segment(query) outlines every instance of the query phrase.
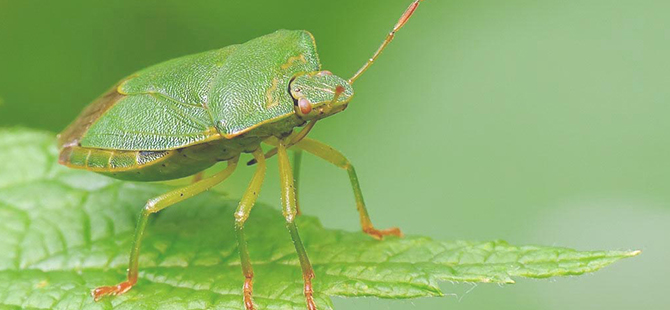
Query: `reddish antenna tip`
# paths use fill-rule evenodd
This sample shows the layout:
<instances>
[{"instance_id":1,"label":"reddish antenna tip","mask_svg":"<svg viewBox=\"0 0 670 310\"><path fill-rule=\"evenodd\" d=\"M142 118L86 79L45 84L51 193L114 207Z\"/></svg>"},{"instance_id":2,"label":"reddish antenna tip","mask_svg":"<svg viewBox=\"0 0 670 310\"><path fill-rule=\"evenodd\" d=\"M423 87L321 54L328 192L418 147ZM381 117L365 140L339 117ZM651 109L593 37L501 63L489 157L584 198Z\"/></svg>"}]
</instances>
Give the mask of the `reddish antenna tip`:
<instances>
[{"instance_id":1,"label":"reddish antenna tip","mask_svg":"<svg viewBox=\"0 0 670 310\"><path fill-rule=\"evenodd\" d=\"M401 29L408 21L414 13L420 4L424 0L414 0L408 7L401 16L394 26L391 32L387 36L381 45L373 55L348 81L349 84L351 84L371 66L386 47L393 39L395 37L395 33Z\"/></svg>"},{"instance_id":2,"label":"reddish antenna tip","mask_svg":"<svg viewBox=\"0 0 670 310\"><path fill-rule=\"evenodd\" d=\"M398 30L404 26L405 24L410 18L419 5L422 0L418 0L414 2L405 10L405 11L394 27L393 30L394 32Z\"/></svg>"}]
</instances>

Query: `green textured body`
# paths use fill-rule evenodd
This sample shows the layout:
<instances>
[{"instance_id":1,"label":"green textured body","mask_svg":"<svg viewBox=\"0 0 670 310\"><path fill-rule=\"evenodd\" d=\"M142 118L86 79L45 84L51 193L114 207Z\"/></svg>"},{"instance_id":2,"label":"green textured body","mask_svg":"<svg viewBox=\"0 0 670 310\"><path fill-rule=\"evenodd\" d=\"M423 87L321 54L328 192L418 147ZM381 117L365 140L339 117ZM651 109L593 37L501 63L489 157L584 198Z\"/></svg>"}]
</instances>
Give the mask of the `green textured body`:
<instances>
[{"instance_id":1,"label":"green textured body","mask_svg":"<svg viewBox=\"0 0 670 310\"><path fill-rule=\"evenodd\" d=\"M86 108L74 122L59 135L59 162L69 167L88 170L124 180L147 181L169 180L196 174L221 161L228 162L225 168L209 176L196 175L191 184L171 190L147 201L139 218L131 250L126 280L115 285L98 287L91 292L96 301L105 296L124 294L138 282L141 243L151 215L206 191L229 178L238 166L241 153L252 153L253 159L247 165L256 165L254 174L234 213L236 234L244 283L242 287L243 302L245 310L257 310L252 297L254 273L244 231L244 225L260 193L267 170L266 159L276 155L279 166L282 212L302 270L306 307L310 310L317 310L312 282L314 271L300 237L295 220L299 213L297 197L297 181L302 150L308 152L347 171L353 190L362 230L378 240L386 236L403 236L398 228L376 229L370 220L355 171L348 159L331 147L306 137L317 121L345 110L354 94L352 83L367 70L413 13L422 0L414 0L370 59L350 79L344 79L327 70L321 70L314 39L309 32L280 30L244 43L175 59L142 70L124 79ZM266 152L261 148L261 142L274 147ZM296 152L291 165L288 150ZM295 127L304 126L302 130L294 132Z\"/></svg>"},{"instance_id":2,"label":"green textured body","mask_svg":"<svg viewBox=\"0 0 670 310\"><path fill-rule=\"evenodd\" d=\"M296 75L321 70L313 36L307 31L280 30L245 43L174 59L137 72L120 82L107 93L88 106L82 113L59 137L61 163L70 167L90 170L121 179L144 181L166 180L192 175L220 161L227 160L243 152L252 152L268 137L286 135L296 127L305 124L306 120L295 114L295 101L289 90L289 85ZM352 97L353 91L347 87L347 98Z\"/></svg>"}]
</instances>

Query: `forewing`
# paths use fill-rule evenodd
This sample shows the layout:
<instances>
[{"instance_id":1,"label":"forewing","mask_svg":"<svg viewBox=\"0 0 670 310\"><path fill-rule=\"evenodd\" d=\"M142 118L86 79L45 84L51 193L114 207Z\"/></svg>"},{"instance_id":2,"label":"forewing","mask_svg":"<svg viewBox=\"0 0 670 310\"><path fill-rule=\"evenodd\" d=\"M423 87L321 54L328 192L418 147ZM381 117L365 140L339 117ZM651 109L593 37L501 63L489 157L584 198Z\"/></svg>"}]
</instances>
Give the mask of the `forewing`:
<instances>
[{"instance_id":1,"label":"forewing","mask_svg":"<svg viewBox=\"0 0 670 310\"><path fill-rule=\"evenodd\" d=\"M281 30L239 45L233 45L217 50L177 58L148 68L135 73L114 89L88 107L82 114L61 136L61 145L80 145L86 147L125 150L168 150L195 144L209 140L225 137L230 138L248 129L273 119L293 113L292 99L287 90L290 79L298 73L318 70L320 66L313 37L308 32Z\"/></svg>"},{"instance_id":2,"label":"forewing","mask_svg":"<svg viewBox=\"0 0 670 310\"><path fill-rule=\"evenodd\" d=\"M139 71L124 81L113 92L117 95L115 103L105 105L95 104L90 106L101 106L105 108L104 112L86 119L86 130L79 129L83 134L80 145L98 148L126 150L164 150L182 147L214 138L219 136L206 103L209 90L219 69L236 46L231 46L220 49L178 58ZM94 112L102 109L95 108Z\"/></svg>"},{"instance_id":3,"label":"forewing","mask_svg":"<svg viewBox=\"0 0 670 310\"><path fill-rule=\"evenodd\" d=\"M160 94L133 94L125 97L117 102L93 124L83 137L81 141L81 146L107 149L130 150L166 150L189 145L219 137L219 133L211 126L207 112L202 106L190 105L175 101Z\"/></svg>"},{"instance_id":4,"label":"forewing","mask_svg":"<svg viewBox=\"0 0 670 310\"><path fill-rule=\"evenodd\" d=\"M158 93L183 103L205 107L208 100L208 95L214 79L230 55L239 45L233 45L220 49L186 56L170 60L137 72L129 79L120 85L119 92L123 94L129 94Z\"/></svg>"},{"instance_id":5,"label":"forewing","mask_svg":"<svg viewBox=\"0 0 670 310\"><path fill-rule=\"evenodd\" d=\"M119 100L123 98L116 90L116 85L114 88L97 99L84 109L76 119L62 132L58 136L58 146L61 147L75 146L79 145L81 138L95 121L96 121Z\"/></svg>"}]
</instances>

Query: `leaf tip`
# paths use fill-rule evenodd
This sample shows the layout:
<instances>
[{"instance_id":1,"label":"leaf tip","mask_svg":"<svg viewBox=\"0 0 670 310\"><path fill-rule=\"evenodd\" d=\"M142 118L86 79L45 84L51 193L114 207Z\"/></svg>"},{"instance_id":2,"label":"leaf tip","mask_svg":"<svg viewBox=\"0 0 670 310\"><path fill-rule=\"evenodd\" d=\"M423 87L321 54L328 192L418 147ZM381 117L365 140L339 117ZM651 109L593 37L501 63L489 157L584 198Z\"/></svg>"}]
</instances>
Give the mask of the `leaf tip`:
<instances>
[{"instance_id":1,"label":"leaf tip","mask_svg":"<svg viewBox=\"0 0 670 310\"><path fill-rule=\"evenodd\" d=\"M642 251L640 250L636 250L634 251L630 251L625 253L625 256L628 257L633 257L638 255L642 253Z\"/></svg>"}]
</instances>

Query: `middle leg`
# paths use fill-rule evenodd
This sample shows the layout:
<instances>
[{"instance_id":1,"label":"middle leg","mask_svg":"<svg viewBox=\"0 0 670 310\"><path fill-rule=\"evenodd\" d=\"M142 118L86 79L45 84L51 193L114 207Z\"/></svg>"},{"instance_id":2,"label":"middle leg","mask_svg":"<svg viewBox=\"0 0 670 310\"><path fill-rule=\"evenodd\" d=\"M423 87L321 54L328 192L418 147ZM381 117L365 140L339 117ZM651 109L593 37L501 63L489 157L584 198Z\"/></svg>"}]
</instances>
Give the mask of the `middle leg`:
<instances>
[{"instance_id":1,"label":"middle leg","mask_svg":"<svg viewBox=\"0 0 670 310\"><path fill-rule=\"evenodd\" d=\"M286 224L294 244L300 263L303 275L304 283L304 293L306 300L308 310L316 310L316 306L313 297L312 279L314 278L314 273L303 244L298 233L297 227L295 223L295 219L297 215L296 196L293 175L289 159L286 148L286 142L280 140L277 147L280 179L282 208L283 214L286 220Z\"/></svg>"}]
</instances>

